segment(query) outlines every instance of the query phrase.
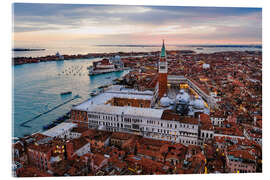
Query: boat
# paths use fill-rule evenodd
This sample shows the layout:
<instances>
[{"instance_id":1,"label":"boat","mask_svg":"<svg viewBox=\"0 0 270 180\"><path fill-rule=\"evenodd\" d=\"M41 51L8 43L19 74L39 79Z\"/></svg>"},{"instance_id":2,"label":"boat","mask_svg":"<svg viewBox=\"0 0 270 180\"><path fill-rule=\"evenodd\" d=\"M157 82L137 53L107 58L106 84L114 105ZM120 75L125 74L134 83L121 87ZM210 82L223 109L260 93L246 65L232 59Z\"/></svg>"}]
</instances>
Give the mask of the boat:
<instances>
[{"instance_id":1,"label":"boat","mask_svg":"<svg viewBox=\"0 0 270 180\"><path fill-rule=\"evenodd\" d=\"M93 90L90 94L91 96L95 96L98 95L98 92L94 90L94 92Z\"/></svg>"},{"instance_id":2,"label":"boat","mask_svg":"<svg viewBox=\"0 0 270 180\"><path fill-rule=\"evenodd\" d=\"M63 92L60 94L61 96L66 95L72 94L72 92L70 91L66 91L68 92Z\"/></svg>"},{"instance_id":3,"label":"boat","mask_svg":"<svg viewBox=\"0 0 270 180\"><path fill-rule=\"evenodd\" d=\"M198 50L203 50L203 48L197 47L199 48L195 48Z\"/></svg>"},{"instance_id":4,"label":"boat","mask_svg":"<svg viewBox=\"0 0 270 180\"><path fill-rule=\"evenodd\" d=\"M114 72L121 71L125 70L123 62L121 60L120 56L115 56L117 57L109 58L111 59L103 58L103 59L99 61L93 62L93 65L88 67L87 68L89 72L88 74L89 76L92 75L102 74Z\"/></svg>"}]
</instances>

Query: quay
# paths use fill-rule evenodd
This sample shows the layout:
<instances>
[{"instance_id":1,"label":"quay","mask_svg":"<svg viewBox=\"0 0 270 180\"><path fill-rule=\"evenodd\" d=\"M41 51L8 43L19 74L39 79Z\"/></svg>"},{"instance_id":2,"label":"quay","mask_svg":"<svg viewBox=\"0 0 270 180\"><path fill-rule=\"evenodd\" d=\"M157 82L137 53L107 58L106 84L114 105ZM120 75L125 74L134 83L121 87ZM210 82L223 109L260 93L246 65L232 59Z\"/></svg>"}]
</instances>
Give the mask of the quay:
<instances>
[{"instance_id":1,"label":"quay","mask_svg":"<svg viewBox=\"0 0 270 180\"><path fill-rule=\"evenodd\" d=\"M45 112L41 113L34 117L20 124L21 127L24 127L31 128L31 126L27 125L26 124L32 121L33 121L38 118L45 114L46 114L66 104L78 98L80 98L80 97L79 95L75 95L74 97L54 107Z\"/></svg>"}]
</instances>

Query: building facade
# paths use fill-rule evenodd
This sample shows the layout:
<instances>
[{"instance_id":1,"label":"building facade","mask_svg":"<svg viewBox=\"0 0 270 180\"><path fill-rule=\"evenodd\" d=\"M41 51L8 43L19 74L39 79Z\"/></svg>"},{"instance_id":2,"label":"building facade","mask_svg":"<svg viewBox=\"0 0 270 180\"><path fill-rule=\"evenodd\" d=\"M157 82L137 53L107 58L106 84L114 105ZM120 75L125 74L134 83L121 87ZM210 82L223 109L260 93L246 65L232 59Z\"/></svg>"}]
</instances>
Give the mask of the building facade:
<instances>
[{"instance_id":1,"label":"building facade","mask_svg":"<svg viewBox=\"0 0 270 180\"><path fill-rule=\"evenodd\" d=\"M186 116L184 117L177 114L168 110L158 109L145 108L127 107L120 107L101 105L93 105L89 107L87 112L88 118L87 124L89 129L100 129L113 132L125 132L139 135L150 138L170 141L177 142L184 144L188 144L199 145L198 136L198 119L192 117ZM73 123L77 123L80 127L80 123L85 124L85 121L79 121L74 118ZM77 111L76 109L73 110Z\"/></svg>"}]
</instances>

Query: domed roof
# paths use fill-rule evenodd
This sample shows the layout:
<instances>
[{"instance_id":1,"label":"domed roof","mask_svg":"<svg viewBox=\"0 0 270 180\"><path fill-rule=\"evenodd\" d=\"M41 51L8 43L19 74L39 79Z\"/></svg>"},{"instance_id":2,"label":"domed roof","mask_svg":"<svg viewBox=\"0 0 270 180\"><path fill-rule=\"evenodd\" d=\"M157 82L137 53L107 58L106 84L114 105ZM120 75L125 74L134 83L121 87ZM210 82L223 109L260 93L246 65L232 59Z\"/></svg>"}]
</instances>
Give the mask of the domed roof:
<instances>
[{"instance_id":1,"label":"domed roof","mask_svg":"<svg viewBox=\"0 0 270 180\"><path fill-rule=\"evenodd\" d=\"M161 98L160 103L160 105L164 107L167 107L171 105L172 101L170 98L165 95Z\"/></svg>"},{"instance_id":2,"label":"domed roof","mask_svg":"<svg viewBox=\"0 0 270 180\"><path fill-rule=\"evenodd\" d=\"M190 99L190 98L189 94L184 91L185 90L180 90L179 94L177 94L176 99L177 102L181 104L185 104L189 103Z\"/></svg>"},{"instance_id":3,"label":"domed roof","mask_svg":"<svg viewBox=\"0 0 270 180\"><path fill-rule=\"evenodd\" d=\"M121 57L118 55L114 56L113 56L108 59L112 62L116 62L121 61Z\"/></svg>"},{"instance_id":4,"label":"domed roof","mask_svg":"<svg viewBox=\"0 0 270 180\"><path fill-rule=\"evenodd\" d=\"M116 55L114 59L117 60L121 60L121 57L118 55Z\"/></svg>"},{"instance_id":5,"label":"domed roof","mask_svg":"<svg viewBox=\"0 0 270 180\"><path fill-rule=\"evenodd\" d=\"M197 99L193 101L193 108L199 110L203 110L205 106L203 101L200 97L198 98Z\"/></svg>"}]
</instances>

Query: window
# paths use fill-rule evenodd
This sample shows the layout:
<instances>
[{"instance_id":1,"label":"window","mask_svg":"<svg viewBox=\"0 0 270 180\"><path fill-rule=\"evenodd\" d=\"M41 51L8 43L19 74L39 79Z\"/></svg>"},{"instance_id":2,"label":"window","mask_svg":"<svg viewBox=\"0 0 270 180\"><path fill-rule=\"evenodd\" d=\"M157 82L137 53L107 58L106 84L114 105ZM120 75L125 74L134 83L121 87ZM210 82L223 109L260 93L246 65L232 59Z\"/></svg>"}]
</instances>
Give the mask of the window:
<instances>
[{"instance_id":1,"label":"window","mask_svg":"<svg viewBox=\"0 0 270 180\"><path fill-rule=\"evenodd\" d=\"M160 66L160 69L165 69L165 66Z\"/></svg>"}]
</instances>

